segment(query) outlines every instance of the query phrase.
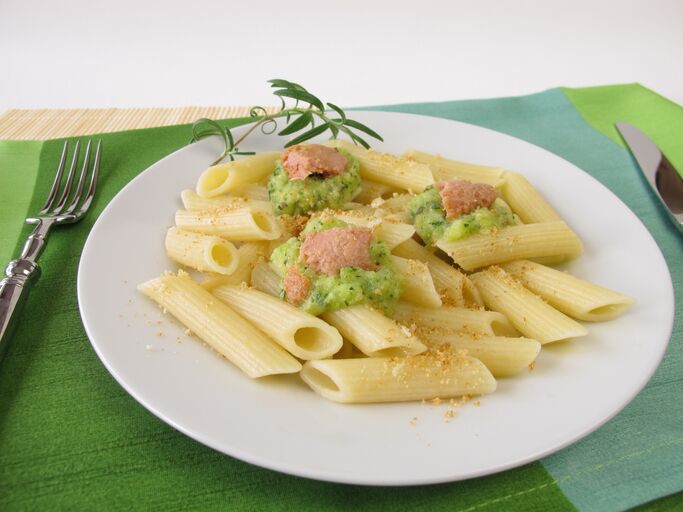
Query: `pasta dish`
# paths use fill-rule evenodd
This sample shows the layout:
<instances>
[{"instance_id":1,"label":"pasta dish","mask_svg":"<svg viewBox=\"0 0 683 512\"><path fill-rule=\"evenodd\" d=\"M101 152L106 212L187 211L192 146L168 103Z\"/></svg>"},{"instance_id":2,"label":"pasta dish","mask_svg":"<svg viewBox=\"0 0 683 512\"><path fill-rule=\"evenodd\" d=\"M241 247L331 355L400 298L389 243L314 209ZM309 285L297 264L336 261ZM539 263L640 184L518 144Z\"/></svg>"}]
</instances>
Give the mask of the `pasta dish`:
<instances>
[{"instance_id":1,"label":"pasta dish","mask_svg":"<svg viewBox=\"0 0 683 512\"><path fill-rule=\"evenodd\" d=\"M611 320L630 308L632 298L552 267L582 255L581 239L522 174L500 168L462 162L414 150L398 156L370 151L338 139L322 144L299 144L280 152L265 152L207 168L193 189L180 191L183 208L178 210L165 238L166 253L182 267L138 285L140 290L251 379L277 374L297 374L317 394L338 402L377 402L422 400L494 393L497 380L530 372L543 345L587 335L585 323Z\"/></svg>"}]
</instances>

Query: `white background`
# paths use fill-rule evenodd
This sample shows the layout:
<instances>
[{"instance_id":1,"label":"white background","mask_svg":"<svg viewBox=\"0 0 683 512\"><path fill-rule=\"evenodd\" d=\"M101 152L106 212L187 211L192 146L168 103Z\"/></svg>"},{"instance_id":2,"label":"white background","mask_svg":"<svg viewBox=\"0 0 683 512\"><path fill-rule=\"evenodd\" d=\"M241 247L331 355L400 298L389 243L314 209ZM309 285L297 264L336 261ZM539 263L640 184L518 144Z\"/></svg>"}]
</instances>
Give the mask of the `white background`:
<instances>
[{"instance_id":1,"label":"white background","mask_svg":"<svg viewBox=\"0 0 683 512\"><path fill-rule=\"evenodd\" d=\"M0 0L0 111L17 108L98 107L275 104L264 81L277 76L300 82L324 100L347 106L492 97L526 94L561 85L581 86L638 81L683 105L683 1L677 0L621 1L578 0L550 1L454 1L436 0L254 1L166 0L54 1Z\"/></svg>"}]
</instances>

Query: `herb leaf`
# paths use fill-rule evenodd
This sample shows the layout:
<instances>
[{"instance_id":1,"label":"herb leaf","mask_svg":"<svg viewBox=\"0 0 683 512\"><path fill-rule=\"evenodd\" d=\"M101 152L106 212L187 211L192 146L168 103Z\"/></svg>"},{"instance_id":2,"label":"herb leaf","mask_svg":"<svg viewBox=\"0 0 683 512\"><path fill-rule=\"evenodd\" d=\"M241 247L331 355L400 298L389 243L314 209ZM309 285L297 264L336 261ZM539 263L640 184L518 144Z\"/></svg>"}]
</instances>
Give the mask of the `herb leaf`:
<instances>
[{"instance_id":1,"label":"herb leaf","mask_svg":"<svg viewBox=\"0 0 683 512\"><path fill-rule=\"evenodd\" d=\"M365 125L357 121L347 118L344 124L351 127L361 131L381 141L385 140L379 135L379 134Z\"/></svg>"},{"instance_id":2,"label":"herb leaf","mask_svg":"<svg viewBox=\"0 0 683 512\"><path fill-rule=\"evenodd\" d=\"M267 81L267 83L270 83L272 88L288 88L301 90L305 91L304 87L296 83L287 80L281 79L272 79Z\"/></svg>"},{"instance_id":3,"label":"herb leaf","mask_svg":"<svg viewBox=\"0 0 683 512\"><path fill-rule=\"evenodd\" d=\"M324 132L328 129L328 125L324 124L321 124L302 134L291 140L285 144L285 147L289 147L300 143L310 139Z\"/></svg>"},{"instance_id":4,"label":"herb leaf","mask_svg":"<svg viewBox=\"0 0 683 512\"><path fill-rule=\"evenodd\" d=\"M322 111L325 109L321 101L316 97L304 90L294 89L283 89L274 92L275 95L282 97L282 96L292 98L300 101L304 101L316 107Z\"/></svg>"},{"instance_id":5,"label":"herb leaf","mask_svg":"<svg viewBox=\"0 0 683 512\"><path fill-rule=\"evenodd\" d=\"M347 121L346 115L343 110L339 107L327 101L327 105L338 114L339 114L341 123L343 124Z\"/></svg>"},{"instance_id":6,"label":"herb leaf","mask_svg":"<svg viewBox=\"0 0 683 512\"><path fill-rule=\"evenodd\" d=\"M312 120L312 114L308 111L302 114L296 119L292 122L286 127L277 134L281 136L289 135L298 131L306 127Z\"/></svg>"}]
</instances>

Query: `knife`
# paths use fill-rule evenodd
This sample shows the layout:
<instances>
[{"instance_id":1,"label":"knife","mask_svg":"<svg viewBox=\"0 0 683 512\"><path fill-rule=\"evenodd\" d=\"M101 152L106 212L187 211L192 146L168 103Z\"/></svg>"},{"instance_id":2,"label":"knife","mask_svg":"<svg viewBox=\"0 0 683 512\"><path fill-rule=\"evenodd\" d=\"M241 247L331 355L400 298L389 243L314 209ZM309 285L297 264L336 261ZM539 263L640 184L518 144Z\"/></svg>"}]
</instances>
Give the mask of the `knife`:
<instances>
[{"instance_id":1,"label":"knife","mask_svg":"<svg viewBox=\"0 0 683 512\"><path fill-rule=\"evenodd\" d=\"M674 223L682 234L683 232L683 179L677 171L652 140L636 127L624 122L619 122L614 125L620 133L638 164L649 185L658 197Z\"/></svg>"}]
</instances>

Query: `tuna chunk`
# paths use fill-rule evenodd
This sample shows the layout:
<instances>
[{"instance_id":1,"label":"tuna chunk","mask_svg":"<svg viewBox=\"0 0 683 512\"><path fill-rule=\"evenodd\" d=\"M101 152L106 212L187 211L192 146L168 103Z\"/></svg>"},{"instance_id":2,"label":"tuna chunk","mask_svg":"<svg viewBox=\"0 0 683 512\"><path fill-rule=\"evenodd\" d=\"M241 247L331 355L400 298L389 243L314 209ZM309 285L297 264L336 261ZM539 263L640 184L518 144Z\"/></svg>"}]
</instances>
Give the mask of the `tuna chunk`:
<instances>
[{"instance_id":1,"label":"tuna chunk","mask_svg":"<svg viewBox=\"0 0 683 512\"><path fill-rule=\"evenodd\" d=\"M336 275L341 268L350 266L368 270L376 270L377 266L370 258L369 247L372 240L372 233L369 228L353 227L340 227L308 234L300 249L300 260L320 273L328 275Z\"/></svg>"},{"instance_id":2,"label":"tuna chunk","mask_svg":"<svg viewBox=\"0 0 683 512\"><path fill-rule=\"evenodd\" d=\"M283 287L288 301L297 306L301 304L306 298L308 294L310 286L310 283L307 277L301 274L294 266L290 267L283 281Z\"/></svg>"},{"instance_id":3,"label":"tuna chunk","mask_svg":"<svg viewBox=\"0 0 683 512\"><path fill-rule=\"evenodd\" d=\"M315 144L299 144L286 149L282 155L282 164L289 176L290 180L302 180L313 174L323 175L325 177L335 176L341 174L344 170L347 164L348 159L342 154L335 149L323 145Z\"/></svg>"},{"instance_id":4,"label":"tuna chunk","mask_svg":"<svg viewBox=\"0 0 683 512\"><path fill-rule=\"evenodd\" d=\"M489 208L495 201L498 196L495 188L491 185L480 183L473 183L463 180L456 180L445 182L437 182L436 186L440 193L443 205L448 219L451 220L471 212L478 208L483 207Z\"/></svg>"}]
</instances>

